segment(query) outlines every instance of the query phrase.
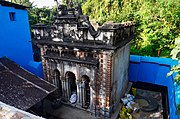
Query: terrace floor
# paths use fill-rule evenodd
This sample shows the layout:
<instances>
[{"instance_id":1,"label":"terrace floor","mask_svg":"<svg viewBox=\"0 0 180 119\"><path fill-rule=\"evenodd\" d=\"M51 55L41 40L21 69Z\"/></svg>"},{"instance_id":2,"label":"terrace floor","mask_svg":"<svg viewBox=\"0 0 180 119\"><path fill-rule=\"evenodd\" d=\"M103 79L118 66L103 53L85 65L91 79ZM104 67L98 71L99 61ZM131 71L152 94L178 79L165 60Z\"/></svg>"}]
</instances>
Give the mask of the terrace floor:
<instances>
[{"instance_id":1,"label":"terrace floor","mask_svg":"<svg viewBox=\"0 0 180 119\"><path fill-rule=\"evenodd\" d=\"M53 109L50 101L46 100L44 102L45 107L44 108L46 111L46 113L48 117L48 119L102 119L101 117L97 118L99 117L95 117L95 115L91 113L77 108L78 107L63 104L57 109ZM118 115L118 111L114 113L111 117L112 118L107 118L110 119L116 119Z\"/></svg>"},{"instance_id":2,"label":"terrace floor","mask_svg":"<svg viewBox=\"0 0 180 119\"><path fill-rule=\"evenodd\" d=\"M162 101L162 97L161 93L152 91L145 90L139 89L137 89L135 99L134 101L140 106L140 110L137 112L130 113L132 114L133 119L163 119L163 112ZM73 106L62 104L57 109L53 109L52 104L50 101L46 100L44 102L44 108L46 112L47 113L49 118L47 119L103 119L101 118L96 118L94 114L92 114L89 112L79 109L74 105ZM153 105L155 104L150 105L148 104L147 99L149 99L153 100L154 103L156 103L157 107L155 110L151 111L154 106ZM117 119L120 108L112 115L111 119ZM145 109L148 110L150 111L143 111L142 108L143 106L147 107L149 107ZM122 107L122 103L120 103L121 106L119 107ZM145 97L143 98L138 98L140 97Z\"/></svg>"},{"instance_id":3,"label":"terrace floor","mask_svg":"<svg viewBox=\"0 0 180 119\"><path fill-rule=\"evenodd\" d=\"M55 109L53 109L50 101L46 100L44 101L45 109L45 110L49 119L97 119L92 114L86 111L78 109L78 108L68 105L62 104L61 105L59 108Z\"/></svg>"},{"instance_id":4,"label":"terrace floor","mask_svg":"<svg viewBox=\"0 0 180 119\"><path fill-rule=\"evenodd\" d=\"M144 90L140 89L137 89L137 97L144 97L144 100L143 98L139 99L135 99L135 102L138 103L139 107L140 105L140 111L137 113L132 113L133 118L136 119L163 119L163 114L162 99L161 93L157 92ZM146 99L148 99L148 98L154 101L154 103L155 103L157 104L153 104L149 105ZM146 111L142 111L144 110L142 109L145 105L145 108L147 105L148 109L147 107ZM156 109L154 110L153 111L154 105L158 105Z\"/></svg>"}]
</instances>

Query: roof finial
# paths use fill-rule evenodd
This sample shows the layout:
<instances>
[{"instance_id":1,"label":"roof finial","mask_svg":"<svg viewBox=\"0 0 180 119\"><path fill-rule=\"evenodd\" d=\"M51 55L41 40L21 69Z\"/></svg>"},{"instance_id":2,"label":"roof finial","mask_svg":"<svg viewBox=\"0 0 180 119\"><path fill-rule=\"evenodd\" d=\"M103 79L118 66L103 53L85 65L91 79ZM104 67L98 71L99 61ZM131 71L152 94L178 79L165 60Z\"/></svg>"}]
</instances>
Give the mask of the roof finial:
<instances>
[{"instance_id":1,"label":"roof finial","mask_svg":"<svg viewBox=\"0 0 180 119\"><path fill-rule=\"evenodd\" d=\"M66 0L66 5L69 6L69 0Z\"/></svg>"},{"instance_id":2,"label":"roof finial","mask_svg":"<svg viewBox=\"0 0 180 119\"><path fill-rule=\"evenodd\" d=\"M71 0L70 4L70 8L72 8L74 4L73 4L72 0Z\"/></svg>"},{"instance_id":3,"label":"roof finial","mask_svg":"<svg viewBox=\"0 0 180 119\"><path fill-rule=\"evenodd\" d=\"M71 8L74 6L72 5L74 5L72 0L66 0L66 5Z\"/></svg>"}]
</instances>

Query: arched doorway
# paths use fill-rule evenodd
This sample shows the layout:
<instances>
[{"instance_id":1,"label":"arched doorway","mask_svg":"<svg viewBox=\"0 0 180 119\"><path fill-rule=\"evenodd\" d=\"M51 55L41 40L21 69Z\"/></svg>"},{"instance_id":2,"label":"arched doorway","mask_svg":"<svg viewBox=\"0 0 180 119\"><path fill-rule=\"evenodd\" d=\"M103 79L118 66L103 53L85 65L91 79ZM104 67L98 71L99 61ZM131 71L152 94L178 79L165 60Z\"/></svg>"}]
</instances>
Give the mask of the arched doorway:
<instances>
[{"instance_id":1,"label":"arched doorway","mask_svg":"<svg viewBox=\"0 0 180 119\"><path fill-rule=\"evenodd\" d=\"M59 70L55 69L54 71L54 75L53 84L57 86L58 87L57 94L58 96L62 96L62 83L60 79L60 74Z\"/></svg>"},{"instance_id":2,"label":"arched doorway","mask_svg":"<svg viewBox=\"0 0 180 119\"><path fill-rule=\"evenodd\" d=\"M82 79L82 82L84 86L83 89L82 94L83 92L82 96L83 94L82 107L84 108L88 108L90 104L90 85L89 87L90 80L88 76L87 75L83 75L81 79Z\"/></svg>"},{"instance_id":3,"label":"arched doorway","mask_svg":"<svg viewBox=\"0 0 180 119\"><path fill-rule=\"evenodd\" d=\"M77 94L77 90L76 79L75 74L72 72L68 71L65 76L67 82L68 82L69 89L68 93L69 91L69 96L70 98L72 94L75 93Z\"/></svg>"}]
</instances>

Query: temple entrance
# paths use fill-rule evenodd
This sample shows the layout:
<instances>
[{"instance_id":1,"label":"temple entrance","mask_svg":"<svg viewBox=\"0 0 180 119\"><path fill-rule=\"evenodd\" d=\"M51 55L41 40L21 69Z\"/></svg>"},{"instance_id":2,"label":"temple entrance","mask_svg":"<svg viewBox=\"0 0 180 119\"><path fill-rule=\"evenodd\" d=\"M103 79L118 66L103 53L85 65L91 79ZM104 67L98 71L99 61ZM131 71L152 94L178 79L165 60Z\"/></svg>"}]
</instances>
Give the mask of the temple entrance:
<instances>
[{"instance_id":1,"label":"temple entrance","mask_svg":"<svg viewBox=\"0 0 180 119\"><path fill-rule=\"evenodd\" d=\"M82 78L83 85L84 85L82 93L83 93L82 96L83 94L82 98L83 97L82 103L82 107L84 108L88 108L90 104L90 85L89 87L90 80L88 76L87 75L83 75Z\"/></svg>"},{"instance_id":2,"label":"temple entrance","mask_svg":"<svg viewBox=\"0 0 180 119\"><path fill-rule=\"evenodd\" d=\"M62 83L60 79L60 74L59 70L55 69L54 72L54 77L53 84L57 86L58 88L58 90L56 92L58 97L61 96L62 96Z\"/></svg>"},{"instance_id":3,"label":"temple entrance","mask_svg":"<svg viewBox=\"0 0 180 119\"><path fill-rule=\"evenodd\" d=\"M72 94L75 93L77 94L77 90L76 79L75 74L69 71L68 71L65 76L67 83L68 81L69 91L69 96L70 98Z\"/></svg>"}]
</instances>

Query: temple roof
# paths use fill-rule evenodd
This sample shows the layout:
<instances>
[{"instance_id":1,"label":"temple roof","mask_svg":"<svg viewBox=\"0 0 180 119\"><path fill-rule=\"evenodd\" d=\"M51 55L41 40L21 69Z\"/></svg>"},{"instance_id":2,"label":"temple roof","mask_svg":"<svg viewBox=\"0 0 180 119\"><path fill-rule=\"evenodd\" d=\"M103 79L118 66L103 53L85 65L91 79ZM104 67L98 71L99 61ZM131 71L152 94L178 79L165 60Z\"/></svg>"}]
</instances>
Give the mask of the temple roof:
<instances>
[{"instance_id":1,"label":"temple roof","mask_svg":"<svg viewBox=\"0 0 180 119\"><path fill-rule=\"evenodd\" d=\"M135 23L131 21L120 23L107 22L97 28L97 30L93 27L89 20L89 18L87 15L83 15L81 6L79 5L75 7L70 7L63 5L59 5L57 12L57 13L52 24L50 25L38 24L34 25L33 30L34 28L34 35L33 42L35 45L39 44L39 48L40 47L44 45L51 45L56 46L76 48L85 49L95 49L102 50L100 49L111 50L115 50L122 47L123 46L131 41L135 36L134 31Z\"/></svg>"},{"instance_id":2,"label":"temple roof","mask_svg":"<svg viewBox=\"0 0 180 119\"><path fill-rule=\"evenodd\" d=\"M48 82L45 81L27 71L18 65L16 63L5 57L1 58L0 59L0 101L1 101L7 104L23 110L27 110L28 109L34 105L39 102L47 96L47 95L56 90L56 87Z\"/></svg>"}]
</instances>

